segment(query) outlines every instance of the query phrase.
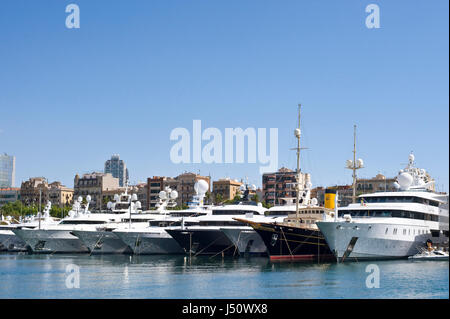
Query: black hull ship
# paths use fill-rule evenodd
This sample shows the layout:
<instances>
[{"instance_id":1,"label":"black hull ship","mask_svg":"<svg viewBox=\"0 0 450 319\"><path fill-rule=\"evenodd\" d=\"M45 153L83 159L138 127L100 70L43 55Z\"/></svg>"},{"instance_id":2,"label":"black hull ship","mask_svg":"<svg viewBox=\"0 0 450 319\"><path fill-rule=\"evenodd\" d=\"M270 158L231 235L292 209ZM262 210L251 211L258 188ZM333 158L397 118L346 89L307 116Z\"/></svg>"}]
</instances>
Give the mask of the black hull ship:
<instances>
[{"instance_id":1,"label":"black hull ship","mask_svg":"<svg viewBox=\"0 0 450 319\"><path fill-rule=\"evenodd\" d=\"M285 224L252 222L246 221L260 236L266 245L269 256L271 260L287 260L310 261L316 261L320 262L329 261L335 261L335 257L329 248L320 230L307 227L297 226Z\"/></svg>"},{"instance_id":2,"label":"black hull ship","mask_svg":"<svg viewBox=\"0 0 450 319\"><path fill-rule=\"evenodd\" d=\"M215 229L197 229L194 231L178 229L167 229L166 231L172 236L183 249L186 254L199 255L232 255L237 253L234 245L222 231Z\"/></svg>"}]
</instances>

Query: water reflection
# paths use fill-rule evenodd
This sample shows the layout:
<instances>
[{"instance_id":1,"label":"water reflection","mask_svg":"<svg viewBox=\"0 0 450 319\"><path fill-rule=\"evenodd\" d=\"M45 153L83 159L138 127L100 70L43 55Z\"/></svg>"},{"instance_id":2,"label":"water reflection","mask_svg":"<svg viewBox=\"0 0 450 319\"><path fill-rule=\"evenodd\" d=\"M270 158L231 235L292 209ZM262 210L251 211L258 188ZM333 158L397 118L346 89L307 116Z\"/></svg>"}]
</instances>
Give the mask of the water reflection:
<instances>
[{"instance_id":1,"label":"water reflection","mask_svg":"<svg viewBox=\"0 0 450 319\"><path fill-rule=\"evenodd\" d=\"M340 264L326 263L271 262L268 258L262 257L232 258L234 257L212 258L205 256L190 257L183 255L174 256L160 255L149 256L143 255L56 255L0 254L0 273L2 282L0 286L0 298L420 298L448 298L448 262L411 262L407 260L375 262L381 270L380 289L368 289L365 285L367 262L356 262ZM80 289L67 289L65 285L66 274L65 269L68 264L74 264L80 267Z\"/></svg>"}]
</instances>

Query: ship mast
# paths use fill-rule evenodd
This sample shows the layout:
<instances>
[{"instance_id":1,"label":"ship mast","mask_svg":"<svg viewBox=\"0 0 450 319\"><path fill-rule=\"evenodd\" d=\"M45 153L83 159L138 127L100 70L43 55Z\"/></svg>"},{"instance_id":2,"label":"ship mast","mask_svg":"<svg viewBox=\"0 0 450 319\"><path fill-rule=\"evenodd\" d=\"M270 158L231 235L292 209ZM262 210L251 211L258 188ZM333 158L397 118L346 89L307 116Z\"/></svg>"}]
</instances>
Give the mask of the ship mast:
<instances>
[{"instance_id":1,"label":"ship mast","mask_svg":"<svg viewBox=\"0 0 450 319\"><path fill-rule=\"evenodd\" d=\"M353 157L353 161L349 160L347 162L347 168L352 170L353 172L352 176L353 180L352 185L352 203L356 203L356 197L357 199L356 192L356 185L357 179L356 170L362 168L363 168L363 161L360 159L356 160L356 125L354 125L354 138Z\"/></svg>"},{"instance_id":2,"label":"ship mast","mask_svg":"<svg viewBox=\"0 0 450 319\"><path fill-rule=\"evenodd\" d=\"M301 104L298 104L298 127L295 131L295 135L297 139L297 149L296 147L297 155L297 168L296 173L297 173L296 194L296 219L299 220L299 208L300 188L300 149L301 151L300 145L301 129L300 131L301 108Z\"/></svg>"}]
</instances>

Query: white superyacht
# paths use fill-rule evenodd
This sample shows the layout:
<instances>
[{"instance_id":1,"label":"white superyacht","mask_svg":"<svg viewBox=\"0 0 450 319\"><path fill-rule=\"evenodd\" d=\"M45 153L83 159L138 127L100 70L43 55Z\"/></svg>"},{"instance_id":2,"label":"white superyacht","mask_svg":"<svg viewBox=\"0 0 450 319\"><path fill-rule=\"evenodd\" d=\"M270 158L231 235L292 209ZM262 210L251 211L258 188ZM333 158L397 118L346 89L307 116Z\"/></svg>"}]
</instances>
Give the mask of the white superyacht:
<instances>
[{"instance_id":1,"label":"white superyacht","mask_svg":"<svg viewBox=\"0 0 450 319\"><path fill-rule=\"evenodd\" d=\"M353 203L346 207L338 209L338 216L317 223L329 246L339 261L348 260L405 258L419 252L430 240L435 243L448 244L448 194L437 193L431 190L434 183L425 170L414 167L414 155L410 154L408 164L405 169L400 171L395 185L400 190L396 192L383 192L361 195L359 197L360 203Z\"/></svg>"},{"instance_id":2,"label":"white superyacht","mask_svg":"<svg viewBox=\"0 0 450 319\"><path fill-rule=\"evenodd\" d=\"M79 238L72 234L73 230L92 229L99 225L114 222L121 222L121 214L91 213L89 210L90 196L86 197L87 203L83 209L82 204L82 198L81 196L74 202L73 207L68 216L64 218L57 224L42 224L35 228L22 227L11 230L28 245L33 253L86 253L90 250L83 244Z\"/></svg>"},{"instance_id":3,"label":"white superyacht","mask_svg":"<svg viewBox=\"0 0 450 319\"><path fill-rule=\"evenodd\" d=\"M198 217L210 214L209 206L203 206L203 199L208 188L208 184L205 181L201 180L194 185L195 194L193 200L188 209L180 210L169 210L176 206L176 200L178 196L178 192L167 187L159 193L159 201L156 212L158 216L144 225L142 223L138 224L134 223L124 227L118 228L112 231L117 236L132 249L134 254L140 255L147 254L180 254L184 252L183 248L165 230L175 228L182 225L193 225L198 224Z\"/></svg>"}]
</instances>

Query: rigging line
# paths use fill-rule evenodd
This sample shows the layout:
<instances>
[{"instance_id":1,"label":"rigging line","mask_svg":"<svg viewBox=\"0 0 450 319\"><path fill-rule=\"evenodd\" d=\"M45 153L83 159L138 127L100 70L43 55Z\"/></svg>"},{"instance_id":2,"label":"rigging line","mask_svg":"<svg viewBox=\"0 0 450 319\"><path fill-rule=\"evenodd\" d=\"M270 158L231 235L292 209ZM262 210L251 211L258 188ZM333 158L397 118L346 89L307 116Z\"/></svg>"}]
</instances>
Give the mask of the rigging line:
<instances>
[{"instance_id":1,"label":"rigging line","mask_svg":"<svg viewBox=\"0 0 450 319\"><path fill-rule=\"evenodd\" d=\"M242 233L242 230L239 234L238 239L236 243L234 252L233 253L233 257L234 257L236 250L237 250L240 239L240 237Z\"/></svg>"},{"instance_id":2,"label":"rigging line","mask_svg":"<svg viewBox=\"0 0 450 319\"><path fill-rule=\"evenodd\" d=\"M102 238L103 238L103 234L102 234L99 239L94 246L92 250L89 255L90 256L91 256L93 252Z\"/></svg>"},{"instance_id":3,"label":"rigging line","mask_svg":"<svg viewBox=\"0 0 450 319\"><path fill-rule=\"evenodd\" d=\"M194 255L194 257L201 253L202 252L213 244L217 241L223 237L219 237L217 238L208 245L201 250L197 253Z\"/></svg>"},{"instance_id":4,"label":"rigging line","mask_svg":"<svg viewBox=\"0 0 450 319\"><path fill-rule=\"evenodd\" d=\"M280 229L284 238L286 242L286 244L289 250L291 256L293 256L293 255L288 242L286 237L283 231L282 227L280 227Z\"/></svg>"}]
</instances>

